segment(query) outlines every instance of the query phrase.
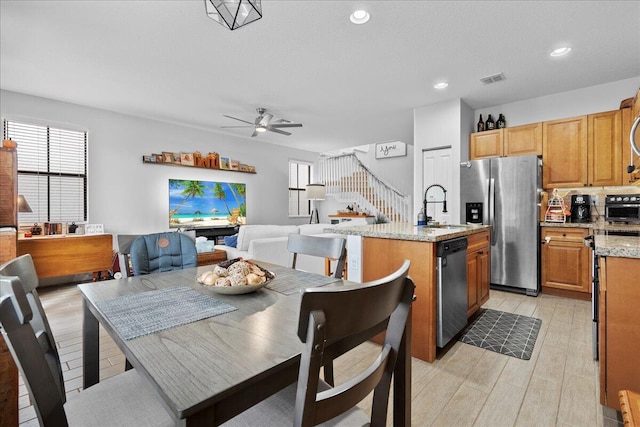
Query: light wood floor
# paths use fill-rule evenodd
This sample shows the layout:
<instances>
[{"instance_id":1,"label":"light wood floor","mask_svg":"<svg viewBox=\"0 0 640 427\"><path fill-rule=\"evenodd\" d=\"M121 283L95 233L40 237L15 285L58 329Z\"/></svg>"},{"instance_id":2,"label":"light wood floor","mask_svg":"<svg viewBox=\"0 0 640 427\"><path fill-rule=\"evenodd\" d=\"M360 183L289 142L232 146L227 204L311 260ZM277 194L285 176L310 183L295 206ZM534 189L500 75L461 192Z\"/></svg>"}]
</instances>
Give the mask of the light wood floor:
<instances>
[{"instance_id":1,"label":"light wood floor","mask_svg":"<svg viewBox=\"0 0 640 427\"><path fill-rule=\"evenodd\" d=\"M525 361L457 342L432 365L413 358L412 393L412 426L622 426L620 413L598 404L598 363L592 360L590 303L571 299L542 295L536 298L492 290L490 300L484 307L541 318L543 322L531 360ZM81 298L75 285L41 289L40 295L57 342L64 372L65 386L69 398L78 393L82 385L82 315ZM100 374L101 380L124 371L124 357L110 337L101 329ZM367 344L336 361L335 374L338 382L348 377L350 371L368 362L375 353L376 344ZM38 423L25 386L20 379L19 394L20 426L37 426ZM366 399L360 406L367 409L371 399Z\"/></svg>"}]
</instances>

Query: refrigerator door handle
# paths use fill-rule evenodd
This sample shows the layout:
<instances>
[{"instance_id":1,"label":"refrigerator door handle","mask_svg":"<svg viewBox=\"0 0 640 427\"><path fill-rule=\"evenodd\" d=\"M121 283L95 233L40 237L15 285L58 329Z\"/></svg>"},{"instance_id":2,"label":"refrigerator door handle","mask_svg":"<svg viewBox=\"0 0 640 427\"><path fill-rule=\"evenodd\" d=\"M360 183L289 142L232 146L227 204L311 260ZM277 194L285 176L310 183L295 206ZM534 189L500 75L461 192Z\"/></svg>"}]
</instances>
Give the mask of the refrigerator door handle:
<instances>
[{"instance_id":1,"label":"refrigerator door handle","mask_svg":"<svg viewBox=\"0 0 640 427\"><path fill-rule=\"evenodd\" d=\"M488 200L489 214L489 224L491 227L491 245L496 245L495 215L495 179L492 178L488 180L489 182Z\"/></svg>"}]
</instances>

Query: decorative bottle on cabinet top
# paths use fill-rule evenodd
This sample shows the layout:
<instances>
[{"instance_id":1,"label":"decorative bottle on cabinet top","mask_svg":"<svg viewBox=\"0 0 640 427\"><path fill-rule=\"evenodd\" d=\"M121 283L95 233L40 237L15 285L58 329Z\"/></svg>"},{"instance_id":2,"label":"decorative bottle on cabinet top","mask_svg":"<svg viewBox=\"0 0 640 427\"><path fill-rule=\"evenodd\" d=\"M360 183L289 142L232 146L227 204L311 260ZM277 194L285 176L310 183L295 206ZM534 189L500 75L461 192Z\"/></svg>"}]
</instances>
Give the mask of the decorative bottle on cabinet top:
<instances>
[{"instance_id":1,"label":"decorative bottle on cabinet top","mask_svg":"<svg viewBox=\"0 0 640 427\"><path fill-rule=\"evenodd\" d=\"M496 126L491 114L489 114L487 119L485 123L485 130L492 130L496 128Z\"/></svg>"},{"instance_id":2,"label":"decorative bottle on cabinet top","mask_svg":"<svg viewBox=\"0 0 640 427\"><path fill-rule=\"evenodd\" d=\"M485 125L482 116L482 114L480 114L479 120L477 124L477 132L481 132L485 130Z\"/></svg>"},{"instance_id":3,"label":"decorative bottle on cabinet top","mask_svg":"<svg viewBox=\"0 0 640 427\"><path fill-rule=\"evenodd\" d=\"M506 126L506 121L503 115L504 114L499 114L499 117L496 123L496 128L498 129L505 128Z\"/></svg>"}]
</instances>

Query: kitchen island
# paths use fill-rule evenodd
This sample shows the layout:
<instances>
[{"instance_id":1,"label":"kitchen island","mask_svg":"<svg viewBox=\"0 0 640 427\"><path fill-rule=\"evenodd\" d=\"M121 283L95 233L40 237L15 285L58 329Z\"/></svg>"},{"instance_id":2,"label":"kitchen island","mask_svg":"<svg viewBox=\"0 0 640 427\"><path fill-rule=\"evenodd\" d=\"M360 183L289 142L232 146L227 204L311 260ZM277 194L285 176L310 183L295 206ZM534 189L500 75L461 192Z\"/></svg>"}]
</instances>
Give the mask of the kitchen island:
<instances>
[{"instance_id":1,"label":"kitchen island","mask_svg":"<svg viewBox=\"0 0 640 427\"><path fill-rule=\"evenodd\" d=\"M437 301L436 288L436 243L460 237L466 237L470 240L468 254L472 249L472 241L478 246L477 253L482 252L482 259L478 263L474 258L472 266L478 266L486 278L481 280L486 290L482 302L488 300L488 293L490 265L488 246L489 242L489 226L448 225L437 227L416 226L406 223L389 223L344 227L325 228L325 232L347 235L349 280L366 282L381 278L397 270L405 259L411 260L409 275L414 280L416 300L413 305L412 322L412 355L428 362L433 362L436 358L436 305ZM476 280L481 278L475 271L467 271L467 278L474 281L468 292L470 305L474 303L480 308L476 296Z\"/></svg>"},{"instance_id":2,"label":"kitchen island","mask_svg":"<svg viewBox=\"0 0 640 427\"><path fill-rule=\"evenodd\" d=\"M600 272L599 307L599 347L600 369L600 403L620 411L619 392L626 389L640 392L640 312L638 308L640 304L640 237L636 236L596 235L594 241L596 254L599 258Z\"/></svg>"}]
</instances>

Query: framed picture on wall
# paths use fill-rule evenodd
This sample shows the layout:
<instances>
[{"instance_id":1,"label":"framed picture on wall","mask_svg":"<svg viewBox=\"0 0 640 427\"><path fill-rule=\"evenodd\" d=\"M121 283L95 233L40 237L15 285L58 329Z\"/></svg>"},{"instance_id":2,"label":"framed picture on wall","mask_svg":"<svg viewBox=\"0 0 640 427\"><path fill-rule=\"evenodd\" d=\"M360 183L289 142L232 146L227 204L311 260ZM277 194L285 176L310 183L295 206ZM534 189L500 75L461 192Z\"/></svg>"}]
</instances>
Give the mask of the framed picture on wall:
<instances>
[{"instance_id":1,"label":"framed picture on wall","mask_svg":"<svg viewBox=\"0 0 640 427\"><path fill-rule=\"evenodd\" d=\"M232 170L239 171L240 169L240 162L238 161L231 160L230 165L230 169Z\"/></svg>"},{"instance_id":2,"label":"framed picture on wall","mask_svg":"<svg viewBox=\"0 0 640 427\"><path fill-rule=\"evenodd\" d=\"M190 166L194 166L194 162L193 153L181 152L180 156L181 158L181 164L183 165Z\"/></svg>"},{"instance_id":3,"label":"framed picture on wall","mask_svg":"<svg viewBox=\"0 0 640 427\"><path fill-rule=\"evenodd\" d=\"M375 146L375 155L376 159L380 159L396 157L407 156L406 144L402 142L398 141L391 141L393 142L377 143Z\"/></svg>"},{"instance_id":4,"label":"framed picture on wall","mask_svg":"<svg viewBox=\"0 0 640 427\"><path fill-rule=\"evenodd\" d=\"M231 161L230 157L225 157L227 156L220 155L220 169L231 170Z\"/></svg>"}]
</instances>

